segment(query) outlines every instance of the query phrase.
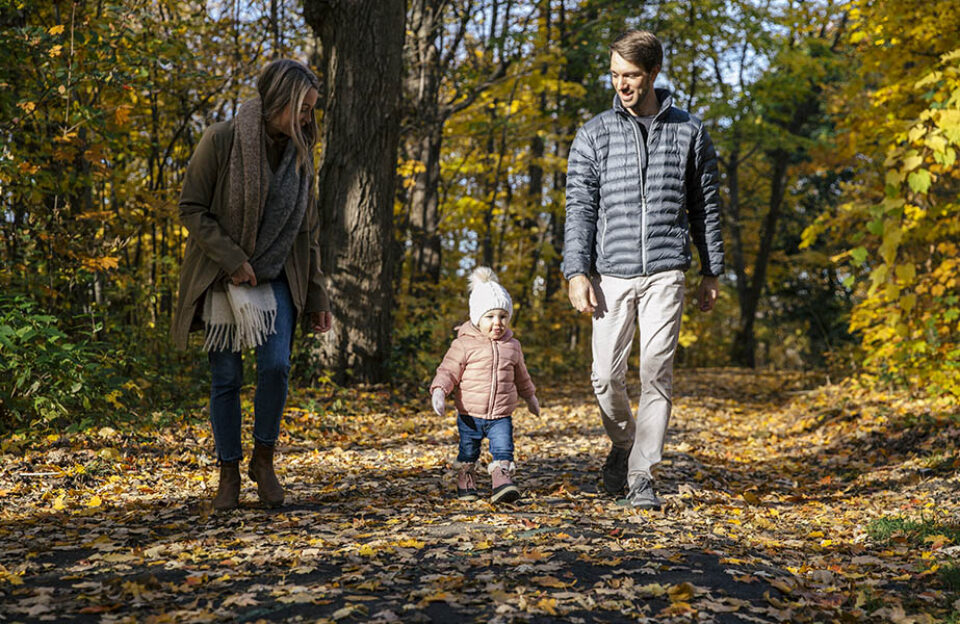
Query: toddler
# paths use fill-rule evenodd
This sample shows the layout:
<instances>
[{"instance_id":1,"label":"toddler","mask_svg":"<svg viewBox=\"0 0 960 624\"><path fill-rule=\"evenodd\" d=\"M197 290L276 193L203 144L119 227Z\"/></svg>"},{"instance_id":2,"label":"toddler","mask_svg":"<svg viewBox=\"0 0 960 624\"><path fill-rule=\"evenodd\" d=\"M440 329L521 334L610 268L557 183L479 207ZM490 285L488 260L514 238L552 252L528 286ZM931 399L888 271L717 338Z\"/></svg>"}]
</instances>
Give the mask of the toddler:
<instances>
[{"instance_id":1,"label":"toddler","mask_svg":"<svg viewBox=\"0 0 960 624\"><path fill-rule=\"evenodd\" d=\"M444 357L430 386L433 410L442 417L445 412L445 397L452 392L458 415L459 451L455 467L458 471L457 492L460 499L473 500L477 499L476 476L476 463L479 457L483 438L488 438L493 461L486 468L492 479L492 502L512 502L520 497L520 492L513 480L515 472L512 415L519 395L526 401L531 412L538 416L540 411L534 385L526 368L520 344L514 337L508 325L513 309L511 297L490 268L478 267L469 278L469 307L470 321L459 326L457 336Z\"/></svg>"}]
</instances>

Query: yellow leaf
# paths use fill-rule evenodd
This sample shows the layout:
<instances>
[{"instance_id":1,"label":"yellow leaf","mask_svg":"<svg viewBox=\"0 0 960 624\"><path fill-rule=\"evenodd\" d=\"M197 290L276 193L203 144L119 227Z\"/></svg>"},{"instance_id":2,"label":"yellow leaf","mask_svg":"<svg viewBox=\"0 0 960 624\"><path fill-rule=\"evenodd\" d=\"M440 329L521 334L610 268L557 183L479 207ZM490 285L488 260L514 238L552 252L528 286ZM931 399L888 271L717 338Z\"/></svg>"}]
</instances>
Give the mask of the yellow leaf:
<instances>
[{"instance_id":1,"label":"yellow leaf","mask_svg":"<svg viewBox=\"0 0 960 624\"><path fill-rule=\"evenodd\" d=\"M687 602L695 595L695 588L688 582L684 582L678 585L671 586L667 591L672 602Z\"/></svg>"},{"instance_id":2,"label":"yellow leaf","mask_svg":"<svg viewBox=\"0 0 960 624\"><path fill-rule=\"evenodd\" d=\"M681 601L677 602L674 602L659 613L658 616L668 617L672 616L685 615L695 613L695 611L689 603Z\"/></svg>"},{"instance_id":3,"label":"yellow leaf","mask_svg":"<svg viewBox=\"0 0 960 624\"><path fill-rule=\"evenodd\" d=\"M642 596L653 597L660 597L667 593L667 589L663 585L656 583L653 583L636 588L636 592Z\"/></svg>"},{"instance_id":4,"label":"yellow leaf","mask_svg":"<svg viewBox=\"0 0 960 624\"><path fill-rule=\"evenodd\" d=\"M63 33L65 29L64 25L60 24L55 25L48 29L48 34L55 36Z\"/></svg>"},{"instance_id":5,"label":"yellow leaf","mask_svg":"<svg viewBox=\"0 0 960 624\"><path fill-rule=\"evenodd\" d=\"M552 598L544 598L537 602L535 606L538 610L543 611L550 615L557 615L556 607L557 601Z\"/></svg>"},{"instance_id":6,"label":"yellow leaf","mask_svg":"<svg viewBox=\"0 0 960 624\"><path fill-rule=\"evenodd\" d=\"M115 109L114 114L114 118L115 122L118 126L122 126L126 124L128 120L133 107L129 105L121 105Z\"/></svg>"},{"instance_id":7,"label":"yellow leaf","mask_svg":"<svg viewBox=\"0 0 960 624\"><path fill-rule=\"evenodd\" d=\"M750 491L746 491L742 493L744 501L752 505L761 505L761 499L754 493Z\"/></svg>"},{"instance_id":8,"label":"yellow leaf","mask_svg":"<svg viewBox=\"0 0 960 624\"><path fill-rule=\"evenodd\" d=\"M113 461L117 460L121 458L121 454L117 449L110 447L101 450L98 454L100 458L108 460Z\"/></svg>"},{"instance_id":9,"label":"yellow leaf","mask_svg":"<svg viewBox=\"0 0 960 624\"><path fill-rule=\"evenodd\" d=\"M915 169L922 164L923 158L919 155L914 154L905 158L903 162L903 166L901 170L903 173L907 173Z\"/></svg>"},{"instance_id":10,"label":"yellow leaf","mask_svg":"<svg viewBox=\"0 0 960 624\"><path fill-rule=\"evenodd\" d=\"M54 510L59 511L63 510L66 506L65 501L65 495L61 494L54 500L53 505Z\"/></svg>"},{"instance_id":11,"label":"yellow leaf","mask_svg":"<svg viewBox=\"0 0 960 624\"><path fill-rule=\"evenodd\" d=\"M793 591L793 587L792 587L785 582L779 579L774 579L769 582L772 586L784 593L790 593Z\"/></svg>"},{"instance_id":12,"label":"yellow leaf","mask_svg":"<svg viewBox=\"0 0 960 624\"><path fill-rule=\"evenodd\" d=\"M94 495L84 504L88 507L97 507L101 506L102 502L101 498L97 495Z\"/></svg>"},{"instance_id":13,"label":"yellow leaf","mask_svg":"<svg viewBox=\"0 0 960 624\"><path fill-rule=\"evenodd\" d=\"M568 584L553 576L548 575L546 576L541 576L533 577L529 580L543 587L560 588L565 588Z\"/></svg>"},{"instance_id":14,"label":"yellow leaf","mask_svg":"<svg viewBox=\"0 0 960 624\"><path fill-rule=\"evenodd\" d=\"M444 591L439 591L424 597L421 599L420 603L424 605L434 602L440 602L449 600L452 596L450 594Z\"/></svg>"}]
</instances>

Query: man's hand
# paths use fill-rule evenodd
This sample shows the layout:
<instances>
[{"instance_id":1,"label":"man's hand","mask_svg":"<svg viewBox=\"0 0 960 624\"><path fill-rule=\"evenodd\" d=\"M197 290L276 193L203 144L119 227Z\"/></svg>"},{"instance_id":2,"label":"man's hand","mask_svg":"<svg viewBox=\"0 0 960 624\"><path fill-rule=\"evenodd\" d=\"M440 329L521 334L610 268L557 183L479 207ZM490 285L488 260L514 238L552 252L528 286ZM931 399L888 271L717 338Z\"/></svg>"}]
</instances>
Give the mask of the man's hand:
<instances>
[{"instance_id":1,"label":"man's hand","mask_svg":"<svg viewBox=\"0 0 960 624\"><path fill-rule=\"evenodd\" d=\"M312 328L315 333L325 333L331 329L332 325L332 314L328 311L311 312L311 324Z\"/></svg>"},{"instance_id":2,"label":"man's hand","mask_svg":"<svg viewBox=\"0 0 960 624\"><path fill-rule=\"evenodd\" d=\"M248 283L252 286L257 286L257 279L253 269L250 263L245 261L231 276L231 280L234 285L239 285L244 283Z\"/></svg>"},{"instance_id":3,"label":"man's hand","mask_svg":"<svg viewBox=\"0 0 960 624\"><path fill-rule=\"evenodd\" d=\"M718 295L719 287L718 277L714 276L703 276L698 287L697 298L700 311L704 312L708 312L712 310L715 304Z\"/></svg>"},{"instance_id":4,"label":"man's hand","mask_svg":"<svg viewBox=\"0 0 960 624\"><path fill-rule=\"evenodd\" d=\"M594 290L589 278L585 275L577 275L570 279L568 287L568 294L570 302L577 311L581 313L593 313L598 304Z\"/></svg>"}]
</instances>

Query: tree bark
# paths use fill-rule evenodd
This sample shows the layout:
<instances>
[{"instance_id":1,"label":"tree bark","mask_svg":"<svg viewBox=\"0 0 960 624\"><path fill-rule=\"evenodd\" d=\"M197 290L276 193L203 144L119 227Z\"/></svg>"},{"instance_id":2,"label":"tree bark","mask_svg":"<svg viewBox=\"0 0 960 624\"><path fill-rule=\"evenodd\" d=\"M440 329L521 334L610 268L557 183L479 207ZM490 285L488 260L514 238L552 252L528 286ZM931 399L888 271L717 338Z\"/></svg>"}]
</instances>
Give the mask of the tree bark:
<instances>
[{"instance_id":1,"label":"tree bark","mask_svg":"<svg viewBox=\"0 0 960 624\"><path fill-rule=\"evenodd\" d=\"M327 89L322 132L322 156L319 165L319 192L324 270L328 277L334 326L319 347L324 364L333 370L339 381L379 382L386 380L392 324L392 241L394 188L400 112L399 108L404 30L404 0L304 0L304 17L322 41Z\"/></svg>"}]
</instances>

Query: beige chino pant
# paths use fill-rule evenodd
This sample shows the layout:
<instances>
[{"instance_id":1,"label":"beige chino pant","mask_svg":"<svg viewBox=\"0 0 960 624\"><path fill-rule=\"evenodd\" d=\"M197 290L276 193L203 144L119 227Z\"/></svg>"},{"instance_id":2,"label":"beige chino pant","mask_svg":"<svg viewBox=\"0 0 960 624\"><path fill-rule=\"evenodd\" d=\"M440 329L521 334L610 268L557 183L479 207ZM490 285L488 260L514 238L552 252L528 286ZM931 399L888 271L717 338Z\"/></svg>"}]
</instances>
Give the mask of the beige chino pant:
<instances>
[{"instance_id":1,"label":"beige chino pant","mask_svg":"<svg viewBox=\"0 0 960 624\"><path fill-rule=\"evenodd\" d=\"M615 447L632 448L629 459L629 485L640 475L651 476L651 468L661 460L665 435L672 407L672 387L673 361L678 341L684 298L684 271L672 270L628 279L606 276L593 277L592 282L599 303L594 314L592 343L593 355L592 381L606 431ZM639 332L641 392L636 418L633 413L625 382L628 360L636 328Z\"/></svg>"}]
</instances>

